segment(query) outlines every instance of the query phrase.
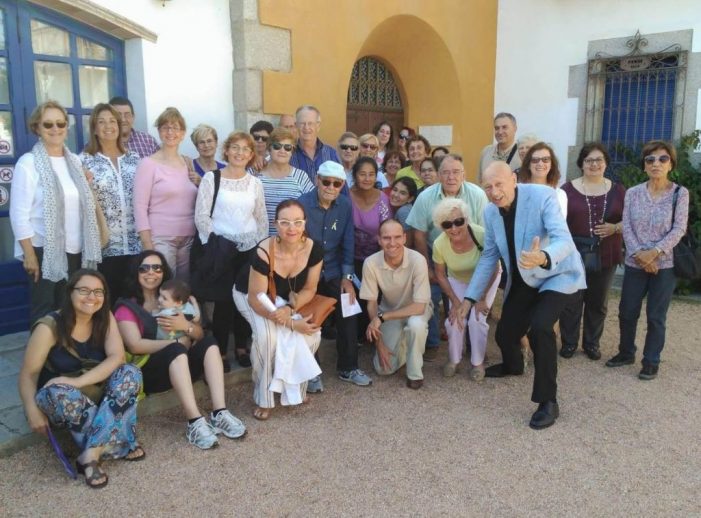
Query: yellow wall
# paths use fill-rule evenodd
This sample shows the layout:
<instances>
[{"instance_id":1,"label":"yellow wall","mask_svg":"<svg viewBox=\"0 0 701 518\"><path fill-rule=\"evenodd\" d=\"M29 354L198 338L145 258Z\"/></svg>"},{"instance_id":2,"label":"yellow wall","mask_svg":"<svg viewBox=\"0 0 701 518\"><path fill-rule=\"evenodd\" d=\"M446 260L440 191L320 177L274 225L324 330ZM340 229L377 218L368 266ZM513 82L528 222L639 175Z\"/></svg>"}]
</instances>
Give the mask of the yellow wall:
<instances>
[{"instance_id":1,"label":"yellow wall","mask_svg":"<svg viewBox=\"0 0 701 518\"><path fill-rule=\"evenodd\" d=\"M315 104L322 112L321 139L333 144L345 129L348 82L354 63L364 56L377 57L390 67L400 88L408 125L416 128L420 125L453 125L453 150L465 154L467 176L473 179L480 149L492 140L492 128L498 0L259 0L259 16L261 23L291 30L292 68L290 73L265 71L263 77L263 108L266 113L292 113L300 104Z\"/></svg>"}]
</instances>

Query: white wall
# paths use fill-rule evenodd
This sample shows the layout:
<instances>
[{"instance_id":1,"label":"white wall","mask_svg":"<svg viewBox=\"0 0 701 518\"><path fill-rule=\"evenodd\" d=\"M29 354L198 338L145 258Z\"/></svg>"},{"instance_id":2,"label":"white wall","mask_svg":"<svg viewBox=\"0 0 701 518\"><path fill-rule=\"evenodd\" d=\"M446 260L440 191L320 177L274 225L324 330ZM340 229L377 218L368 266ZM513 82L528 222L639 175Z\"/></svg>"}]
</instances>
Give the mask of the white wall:
<instances>
[{"instance_id":1,"label":"white wall","mask_svg":"<svg viewBox=\"0 0 701 518\"><path fill-rule=\"evenodd\" d=\"M533 132L544 140L552 143L562 163L561 170L567 170L567 147L576 144L578 100L568 98L569 67L586 63L588 42L601 39L632 37L638 28L643 36L647 34L692 29L694 34L691 52L701 52L701 2L697 0L677 0L663 4L656 0L588 0L584 1L544 0L499 0L497 39L497 56L494 112L507 111L517 116L519 133ZM701 108L698 115L692 115L692 120L701 121Z\"/></svg>"},{"instance_id":2,"label":"white wall","mask_svg":"<svg viewBox=\"0 0 701 518\"><path fill-rule=\"evenodd\" d=\"M137 129L147 130L158 139L153 123L166 106L176 106L185 118L188 128L187 136L181 148L184 153L193 156L197 154L189 138L190 130L200 123L207 123L217 130L221 142L234 128L234 111L232 97L232 81L233 61L229 0L183 0L167 1L163 7L161 0L92 0L96 3L156 33L159 37L156 43L136 39L127 41L125 46L128 95L135 105Z\"/></svg>"}]
</instances>

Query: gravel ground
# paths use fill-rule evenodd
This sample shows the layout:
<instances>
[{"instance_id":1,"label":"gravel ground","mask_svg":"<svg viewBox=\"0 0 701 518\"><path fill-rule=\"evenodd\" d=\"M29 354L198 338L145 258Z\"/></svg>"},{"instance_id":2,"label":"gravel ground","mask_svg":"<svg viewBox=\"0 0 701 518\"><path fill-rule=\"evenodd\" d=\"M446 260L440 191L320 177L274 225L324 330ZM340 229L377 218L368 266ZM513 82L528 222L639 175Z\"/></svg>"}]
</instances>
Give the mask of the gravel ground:
<instances>
[{"instance_id":1,"label":"gravel ground","mask_svg":"<svg viewBox=\"0 0 701 518\"><path fill-rule=\"evenodd\" d=\"M638 365L611 370L579 353L571 360L560 359L560 418L554 427L536 433L526 426L535 406L529 401L532 375L476 383L468 381L465 369L453 379L444 379L440 370L445 357L424 367L426 386L417 392L405 388L401 375L378 379L370 389L343 384L332 375L335 355L331 342L322 344L325 393L312 395L310 404L292 409L277 407L267 423L252 419L251 384L238 385L228 392L231 409L248 424L248 437L238 442L223 439L220 448L204 452L186 445L184 421L178 409L139 420L140 437L149 457L140 463L108 462L110 484L97 492L65 477L47 445L28 449L0 461L0 515L183 516L201 512L211 516L448 515L471 516L698 516L701 505L701 449L698 431L701 427L699 320L701 305L674 301L669 313L667 343L658 380L644 382L637 380ZM613 298L603 347L604 359L613 355L617 339L617 298ZM361 351L361 366L370 371L370 348ZM495 362L500 356L492 341L488 354Z\"/></svg>"}]
</instances>

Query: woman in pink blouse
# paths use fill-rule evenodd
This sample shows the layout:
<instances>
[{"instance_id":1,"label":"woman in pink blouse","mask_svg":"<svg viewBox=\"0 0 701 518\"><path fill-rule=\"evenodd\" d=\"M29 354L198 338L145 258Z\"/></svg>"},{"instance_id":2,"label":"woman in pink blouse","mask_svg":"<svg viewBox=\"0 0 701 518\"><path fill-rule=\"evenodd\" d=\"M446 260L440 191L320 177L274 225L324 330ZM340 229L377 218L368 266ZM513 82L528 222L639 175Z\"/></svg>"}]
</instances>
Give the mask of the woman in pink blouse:
<instances>
[{"instance_id":1,"label":"woman in pink blouse","mask_svg":"<svg viewBox=\"0 0 701 518\"><path fill-rule=\"evenodd\" d=\"M642 165L649 178L647 182L631 188L626 192L623 215L623 236L625 244L625 271L619 307L619 321L620 333L619 352L605 364L609 367L618 367L634 363L636 350L635 340L637 325L643 299L647 295L647 327L640 379L651 380L657 376L661 352L665 343L666 315L676 283L673 265L673 248L686 233L689 205L689 193L686 188L678 186L669 179L669 175L676 165L676 150L671 144L661 141L651 141L644 146L642 152Z\"/></svg>"},{"instance_id":2,"label":"woman in pink blouse","mask_svg":"<svg viewBox=\"0 0 701 518\"><path fill-rule=\"evenodd\" d=\"M163 253L176 278L189 281L189 257L195 231L194 214L197 188L189 178L188 165L179 152L179 146L185 136L186 126L184 118L176 108L168 107L158 118L155 123L161 139L161 149L149 157L142 159L137 170L134 186L134 210L136 227L144 250L154 249Z\"/></svg>"}]
</instances>

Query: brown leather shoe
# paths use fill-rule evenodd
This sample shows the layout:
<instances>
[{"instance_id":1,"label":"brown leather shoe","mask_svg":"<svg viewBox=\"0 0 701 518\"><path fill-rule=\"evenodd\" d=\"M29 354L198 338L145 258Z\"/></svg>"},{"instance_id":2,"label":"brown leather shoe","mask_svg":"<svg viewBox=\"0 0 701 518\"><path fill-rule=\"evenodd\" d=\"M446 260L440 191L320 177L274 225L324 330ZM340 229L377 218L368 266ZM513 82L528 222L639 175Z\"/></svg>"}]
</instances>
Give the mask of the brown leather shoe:
<instances>
[{"instance_id":1,"label":"brown leather shoe","mask_svg":"<svg viewBox=\"0 0 701 518\"><path fill-rule=\"evenodd\" d=\"M421 379L416 380L408 379L407 380L407 387L411 389L417 390L421 388L423 385L423 380Z\"/></svg>"}]
</instances>

